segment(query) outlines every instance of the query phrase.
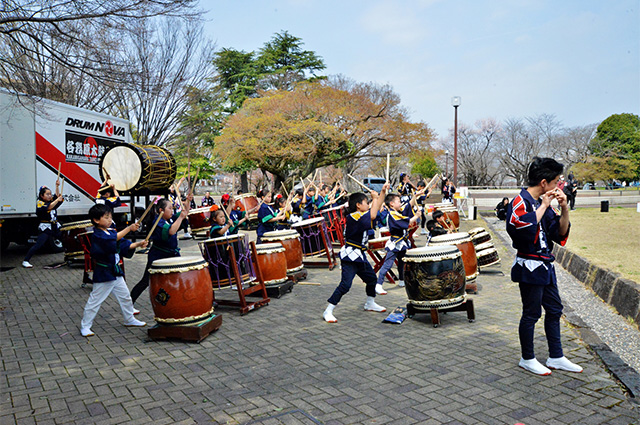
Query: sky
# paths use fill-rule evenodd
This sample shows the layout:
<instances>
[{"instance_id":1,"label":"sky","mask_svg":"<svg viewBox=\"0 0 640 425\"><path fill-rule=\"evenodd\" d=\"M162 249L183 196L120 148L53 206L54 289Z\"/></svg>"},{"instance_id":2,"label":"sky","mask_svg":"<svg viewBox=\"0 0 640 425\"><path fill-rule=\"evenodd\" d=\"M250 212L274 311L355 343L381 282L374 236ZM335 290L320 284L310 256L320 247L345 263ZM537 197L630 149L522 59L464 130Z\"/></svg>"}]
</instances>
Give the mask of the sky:
<instances>
[{"instance_id":1,"label":"sky","mask_svg":"<svg viewBox=\"0 0 640 425\"><path fill-rule=\"evenodd\" d=\"M325 60L324 75L342 74L357 81L391 85L409 111L412 121L425 121L440 137L447 136L453 127L454 113L451 97L461 96L458 121L472 126L478 120L493 118L500 121L552 113L566 127L598 123L613 114L624 113L640 114L640 0L554 0L408 0L404 1L384 0L322 0L201 0L200 7L206 10L205 34L219 47L257 52L274 34L284 30L303 40L305 49L313 51Z\"/></svg>"}]
</instances>

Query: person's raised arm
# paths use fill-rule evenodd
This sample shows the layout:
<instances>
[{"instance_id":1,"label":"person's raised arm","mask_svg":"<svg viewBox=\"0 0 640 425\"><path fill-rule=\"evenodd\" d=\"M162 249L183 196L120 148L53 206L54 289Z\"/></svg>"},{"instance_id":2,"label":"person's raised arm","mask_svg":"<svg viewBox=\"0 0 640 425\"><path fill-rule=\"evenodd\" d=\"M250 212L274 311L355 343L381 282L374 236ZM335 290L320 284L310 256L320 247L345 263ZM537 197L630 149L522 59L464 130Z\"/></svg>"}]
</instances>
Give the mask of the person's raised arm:
<instances>
[{"instance_id":1,"label":"person's raised arm","mask_svg":"<svg viewBox=\"0 0 640 425\"><path fill-rule=\"evenodd\" d=\"M387 191L389 188L389 184L387 181L383 186L380 194L374 191L370 192L373 199L372 204L370 211L370 215L372 220L376 218L377 214L381 207L384 201L384 197L386 196Z\"/></svg>"}]
</instances>

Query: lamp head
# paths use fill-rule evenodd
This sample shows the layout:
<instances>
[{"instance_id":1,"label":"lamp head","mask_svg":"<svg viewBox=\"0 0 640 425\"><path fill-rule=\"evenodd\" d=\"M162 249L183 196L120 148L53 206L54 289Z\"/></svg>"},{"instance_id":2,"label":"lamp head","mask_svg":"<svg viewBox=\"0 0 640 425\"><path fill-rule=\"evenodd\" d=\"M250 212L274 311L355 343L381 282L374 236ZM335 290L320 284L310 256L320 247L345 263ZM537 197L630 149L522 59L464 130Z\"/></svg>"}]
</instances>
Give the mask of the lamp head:
<instances>
[{"instance_id":1,"label":"lamp head","mask_svg":"<svg viewBox=\"0 0 640 425\"><path fill-rule=\"evenodd\" d=\"M456 107L460 106L461 102L461 97L459 96L455 96L451 98L451 100L452 106Z\"/></svg>"}]
</instances>

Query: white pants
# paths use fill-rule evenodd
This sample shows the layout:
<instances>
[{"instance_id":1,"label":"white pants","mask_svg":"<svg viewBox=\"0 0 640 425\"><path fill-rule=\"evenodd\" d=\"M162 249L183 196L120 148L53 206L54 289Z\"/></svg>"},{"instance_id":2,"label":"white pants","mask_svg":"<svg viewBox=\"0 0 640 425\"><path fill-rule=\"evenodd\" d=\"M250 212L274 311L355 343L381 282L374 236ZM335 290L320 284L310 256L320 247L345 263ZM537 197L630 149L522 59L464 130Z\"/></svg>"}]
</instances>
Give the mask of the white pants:
<instances>
[{"instance_id":1,"label":"white pants","mask_svg":"<svg viewBox=\"0 0 640 425\"><path fill-rule=\"evenodd\" d=\"M83 317L81 324L81 329L90 329L101 305L112 292L118 300L126 324L131 323L134 319L133 313L134 309L129 290L123 277L119 276L115 280L107 282L94 283L93 288L85 307Z\"/></svg>"}]
</instances>

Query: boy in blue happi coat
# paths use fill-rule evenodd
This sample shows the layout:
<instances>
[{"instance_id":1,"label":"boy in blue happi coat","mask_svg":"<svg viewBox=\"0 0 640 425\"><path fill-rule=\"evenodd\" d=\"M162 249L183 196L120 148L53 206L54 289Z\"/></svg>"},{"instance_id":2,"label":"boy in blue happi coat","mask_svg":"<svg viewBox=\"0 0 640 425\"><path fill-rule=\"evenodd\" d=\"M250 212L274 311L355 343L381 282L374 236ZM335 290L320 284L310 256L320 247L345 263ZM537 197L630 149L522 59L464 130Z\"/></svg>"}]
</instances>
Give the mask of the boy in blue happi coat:
<instances>
[{"instance_id":1,"label":"boy in blue happi coat","mask_svg":"<svg viewBox=\"0 0 640 425\"><path fill-rule=\"evenodd\" d=\"M110 207L104 204L96 204L89 211L89 216L95 227L91 239L91 248L90 252L94 267L93 278L93 289L85 306L81 326L81 334L85 337L94 336L91 327L101 305L112 292L117 297L125 322L125 326L132 326L139 327L147 324L134 318L135 310L124 277L122 257L130 258L138 246L147 246L147 240L133 243L123 238L126 234L139 228L139 224L135 223L118 232L111 227L112 221L112 211Z\"/></svg>"}]
</instances>

